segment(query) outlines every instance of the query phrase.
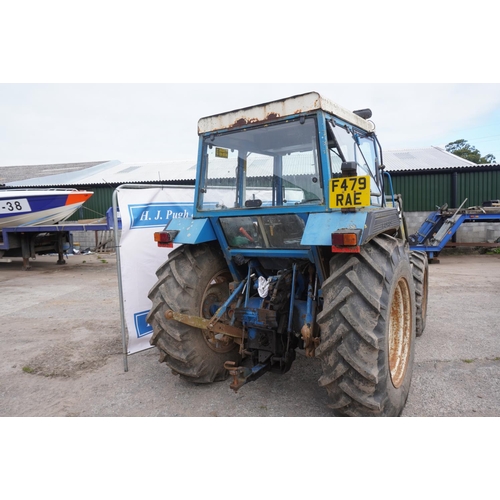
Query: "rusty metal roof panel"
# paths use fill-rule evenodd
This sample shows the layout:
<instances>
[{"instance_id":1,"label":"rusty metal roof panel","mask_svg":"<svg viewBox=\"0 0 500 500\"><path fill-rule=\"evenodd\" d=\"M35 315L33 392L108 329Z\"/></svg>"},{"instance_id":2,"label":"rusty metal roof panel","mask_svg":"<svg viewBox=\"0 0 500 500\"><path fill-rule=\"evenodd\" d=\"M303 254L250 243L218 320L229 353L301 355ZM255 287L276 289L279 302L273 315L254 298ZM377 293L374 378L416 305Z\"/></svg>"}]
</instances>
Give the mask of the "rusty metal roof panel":
<instances>
[{"instance_id":1,"label":"rusty metal roof panel","mask_svg":"<svg viewBox=\"0 0 500 500\"><path fill-rule=\"evenodd\" d=\"M310 92L270 102L223 113L202 118L198 122L198 131L199 135L209 132L241 127L253 124L268 123L283 117L320 110L322 110L358 127L369 132L374 131L375 127L373 123L364 119L315 92Z\"/></svg>"}]
</instances>

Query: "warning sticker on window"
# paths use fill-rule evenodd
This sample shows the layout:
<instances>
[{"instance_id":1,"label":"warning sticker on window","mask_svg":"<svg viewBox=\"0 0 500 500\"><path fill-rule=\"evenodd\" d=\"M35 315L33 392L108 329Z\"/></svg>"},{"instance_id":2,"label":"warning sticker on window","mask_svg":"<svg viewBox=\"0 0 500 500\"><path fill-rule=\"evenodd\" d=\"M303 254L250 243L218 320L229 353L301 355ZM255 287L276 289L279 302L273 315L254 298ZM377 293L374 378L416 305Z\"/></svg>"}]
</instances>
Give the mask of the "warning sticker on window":
<instances>
[{"instance_id":1,"label":"warning sticker on window","mask_svg":"<svg viewBox=\"0 0 500 500\"><path fill-rule=\"evenodd\" d=\"M220 148L216 148L215 151L215 156L221 158L228 158L228 149Z\"/></svg>"}]
</instances>

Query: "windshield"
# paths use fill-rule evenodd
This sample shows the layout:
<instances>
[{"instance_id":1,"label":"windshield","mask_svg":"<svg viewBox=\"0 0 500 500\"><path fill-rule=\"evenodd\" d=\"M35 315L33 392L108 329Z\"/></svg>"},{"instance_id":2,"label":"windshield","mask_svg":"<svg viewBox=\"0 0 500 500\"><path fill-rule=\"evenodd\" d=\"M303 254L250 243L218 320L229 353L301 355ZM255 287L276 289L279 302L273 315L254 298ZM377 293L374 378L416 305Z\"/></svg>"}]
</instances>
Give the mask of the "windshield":
<instances>
[{"instance_id":1,"label":"windshield","mask_svg":"<svg viewBox=\"0 0 500 500\"><path fill-rule=\"evenodd\" d=\"M357 175L369 175L371 179L371 203L378 206L381 202L380 197L382 192L380 187L382 183L379 172L376 166L377 160L375 149L375 143L371 137L361 135L360 132L353 132L352 127L339 124L335 125L331 120L327 129L330 154L331 173L332 177L341 176L341 166L344 161L357 163Z\"/></svg>"},{"instance_id":2,"label":"windshield","mask_svg":"<svg viewBox=\"0 0 500 500\"><path fill-rule=\"evenodd\" d=\"M203 142L204 174L200 184L199 210L224 210L238 208L279 207L300 204L318 204L323 202L322 187L318 154L316 122L314 117L303 118L229 133L213 134L204 138Z\"/></svg>"}]
</instances>

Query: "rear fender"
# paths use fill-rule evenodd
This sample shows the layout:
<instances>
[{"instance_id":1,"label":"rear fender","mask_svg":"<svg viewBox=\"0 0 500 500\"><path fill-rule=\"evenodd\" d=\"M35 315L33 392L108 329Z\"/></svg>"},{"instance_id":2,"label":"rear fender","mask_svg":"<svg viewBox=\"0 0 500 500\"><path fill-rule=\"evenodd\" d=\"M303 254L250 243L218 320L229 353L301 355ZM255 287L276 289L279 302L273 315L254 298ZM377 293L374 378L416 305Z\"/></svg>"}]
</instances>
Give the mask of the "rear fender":
<instances>
[{"instance_id":1,"label":"rear fender","mask_svg":"<svg viewBox=\"0 0 500 500\"><path fill-rule=\"evenodd\" d=\"M177 218L175 219L171 219L165 229L179 232L175 237L173 242L177 244L198 244L216 240L217 239L209 219L197 219Z\"/></svg>"},{"instance_id":2,"label":"rear fender","mask_svg":"<svg viewBox=\"0 0 500 500\"><path fill-rule=\"evenodd\" d=\"M401 222L396 208L378 208L374 210L360 211L344 213L339 211L322 213L316 213L310 214L307 220L305 230L301 241L301 245L308 246L332 246L332 239L331 234L339 230L354 229L361 230L360 244L363 245L379 234L399 230Z\"/></svg>"}]
</instances>

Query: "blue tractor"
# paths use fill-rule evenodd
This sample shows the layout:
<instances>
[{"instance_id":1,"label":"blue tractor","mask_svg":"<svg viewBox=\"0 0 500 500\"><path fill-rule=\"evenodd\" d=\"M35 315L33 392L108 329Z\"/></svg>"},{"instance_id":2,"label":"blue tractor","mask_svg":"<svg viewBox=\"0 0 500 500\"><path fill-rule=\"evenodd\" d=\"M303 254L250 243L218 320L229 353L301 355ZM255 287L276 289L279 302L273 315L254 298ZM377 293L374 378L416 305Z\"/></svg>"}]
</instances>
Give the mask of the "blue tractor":
<instances>
[{"instance_id":1,"label":"blue tractor","mask_svg":"<svg viewBox=\"0 0 500 500\"><path fill-rule=\"evenodd\" d=\"M282 373L289 371L298 351L321 360L323 373L318 383L327 390L335 416L400 416L408 397L414 357L415 336L424 330L427 299L427 254L409 250L400 197L385 195L383 159L369 109L351 112L313 92L200 119L198 123L199 145L193 219L173 219L165 229L154 236L159 246L174 247L167 260L157 271L158 281L148 294L153 304L147 320L155 330L151 341L173 373L196 384L230 379L234 391L268 371Z\"/></svg>"}]
</instances>

